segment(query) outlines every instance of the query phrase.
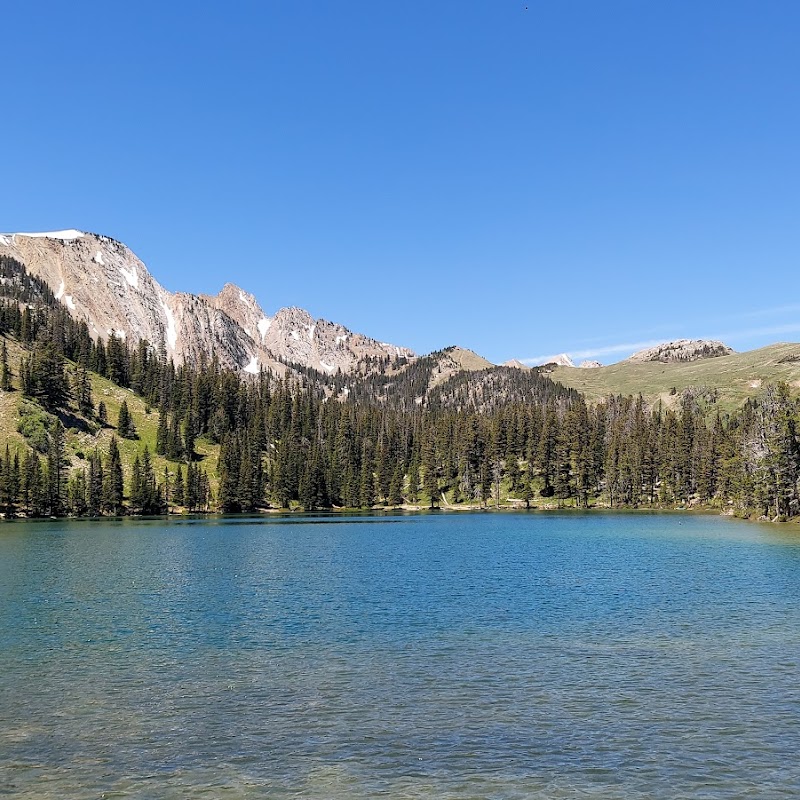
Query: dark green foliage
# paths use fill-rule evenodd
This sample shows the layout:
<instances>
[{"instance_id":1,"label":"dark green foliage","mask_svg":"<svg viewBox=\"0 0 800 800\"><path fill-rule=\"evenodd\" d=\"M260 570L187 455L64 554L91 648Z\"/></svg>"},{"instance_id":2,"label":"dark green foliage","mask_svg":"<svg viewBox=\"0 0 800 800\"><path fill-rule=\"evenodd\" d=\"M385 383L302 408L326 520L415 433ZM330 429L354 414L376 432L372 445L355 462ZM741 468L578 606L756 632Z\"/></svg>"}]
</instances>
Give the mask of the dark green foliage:
<instances>
[{"instance_id":1,"label":"dark green foliage","mask_svg":"<svg viewBox=\"0 0 800 800\"><path fill-rule=\"evenodd\" d=\"M7 518L15 515L19 498L21 484L20 467L18 454L14 454L12 458L9 446L6 444L4 457L0 461L0 512Z\"/></svg>"},{"instance_id":2,"label":"dark green foliage","mask_svg":"<svg viewBox=\"0 0 800 800\"><path fill-rule=\"evenodd\" d=\"M36 400L49 411L66 407L71 397L71 392L65 371L65 358L50 341L36 344L30 359L23 360L20 370L20 377L23 394Z\"/></svg>"},{"instance_id":3,"label":"dark green foliage","mask_svg":"<svg viewBox=\"0 0 800 800\"><path fill-rule=\"evenodd\" d=\"M124 399L120 406L118 418L117 431L118 435L123 438L132 440L138 438L137 432L132 418L129 412L127 403Z\"/></svg>"},{"instance_id":4,"label":"dark green foliage","mask_svg":"<svg viewBox=\"0 0 800 800\"><path fill-rule=\"evenodd\" d=\"M0 350L0 390L9 391L12 389L11 380L11 370L9 369L7 343L4 337L2 343L2 347Z\"/></svg>"},{"instance_id":5,"label":"dark green foliage","mask_svg":"<svg viewBox=\"0 0 800 800\"><path fill-rule=\"evenodd\" d=\"M73 395L78 409L81 414L86 417L91 417L94 411L94 405L92 397L91 385L88 373L85 367L80 364L76 364L74 369L73 386Z\"/></svg>"},{"instance_id":6,"label":"dark green foliage","mask_svg":"<svg viewBox=\"0 0 800 800\"><path fill-rule=\"evenodd\" d=\"M123 503L123 478L122 463L116 438L112 438L110 444L108 453L103 471L102 498L102 510L106 513L114 515L122 514L124 510Z\"/></svg>"},{"instance_id":7,"label":"dark green foliage","mask_svg":"<svg viewBox=\"0 0 800 800\"><path fill-rule=\"evenodd\" d=\"M183 506L185 501L184 494L184 481L182 468L179 466L176 471L172 491L172 501L175 506Z\"/></svg>"},{"instance_id":8,"label":"dark green foliage","mask_svg":"<svg viewBox=\"0 0 800 800\"><path fill-rule=\"evenodd\" d=\"M132 466L129 499L130 508L133 513L149 515L161 513L164 505L162 495L162 488L157 485L155 473L150 455L149 448L145 446L140 459L139 454L135 456Z\"/></svg>"},{"instance_id":9,"label":"dark green foliage","mask_svg":"<svg viewBox=\"0 0 800 800\"><path fill-rule=\"evenodd\" d=\"M598 504L633 507L705 503L781 519L800 515L798 406L786 387L767 387L761 397L729 417L705 415L708 404L685 392L674 409L648 408L641 397L610 397L595 406L540 373L501 368L458 374L428 389L443 353L409 362L372 359L367 375L325 375L303 368L301 378L278 379L267 373L243 381L236 373L222 369L213 357L194 368L169 362L163 344L128 346L120 336L94 343L84 323L73 320L44 284L29 276L18 263L0 258L0 334L0 389L10 385L5 336L15 337L29 354L19 368L19 384L28 399L20 405L19 429L33 449L0 455L0 510L5 514L119 514L125 511L124 479L130 487L129 507L137 513L159 513L167 502L190 511L252 511L267 505L307 508L395 506L405 501L435 506L443 496L454 502L497 504L508 494L529 507L534 497L546 498L547 504L583 508ZM74 424L74 411L92 416L90 368L131 389L159 413L156 452L172 462L158 486L150 453L144 448L125 476L115 438L104 457L97 449L70 474L61 423ZM217 471L219 490L215 503L196 441L220 443ZM121 404L118 435L136 437L127 403ZM101 401L96 418L105 425L107 412Z\"/></svg>"},{"instance_id":10,"label":"dark green foliage","mask_svg":"<svg viewBox=\"0 0 800 800\"><path fill-rule=\"evenodd\" d=\"M64 511L66 488L66 472L68 465L65 455L65 433L64 428L60 420L55 420L50 429L47 453L47 512L52 516L60 516Z\"/></svg>"},{"instance_id":11,"label":"dark green foliage","mask_svg":"<svg viewBox=\"0 0 800 800\"><path fill-rule=\"evenodd\" d=\"M30 446L43 455L47 452L49 441L49 430L56 418L46 412L38 405L29 401L23 400L18 408L19 420L17 427L18 432L24 436Z\"/></svg>"}]
</instances>

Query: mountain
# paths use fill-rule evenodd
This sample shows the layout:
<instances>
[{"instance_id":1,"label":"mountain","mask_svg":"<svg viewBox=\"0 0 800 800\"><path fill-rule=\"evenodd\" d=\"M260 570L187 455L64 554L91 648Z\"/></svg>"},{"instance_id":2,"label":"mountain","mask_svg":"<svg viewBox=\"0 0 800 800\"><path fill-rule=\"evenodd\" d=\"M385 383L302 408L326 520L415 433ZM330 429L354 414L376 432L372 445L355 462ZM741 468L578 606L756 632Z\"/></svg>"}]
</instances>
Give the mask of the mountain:
<instances>
[{"instance_id":1,"label":"mountain","mask_svg":"<svg viewBox=\"0 0 800 800\"><path fill-rule=\"evenodd\" d=\"M636 352L626 360L633 363L646 362L659 362L668 363L696 361L702 359L731 355L735 352L722 342L716 340L686 339L678 339Z\"/></svg>"},{"instance_id":2,"label":"mountain","mask_svg":"<svg viewBox=\"0 0 800 800\"><path fill-rule=\"evenodd\" d=\"M229 283L215 296L169 292L155 280L143 262L125 245L109 237L71 229L41 233L0 234L0 255L7 255L24 264L29 272L49 285L74 318L86 321L93 338L117 334L133 345L144 339L157 347L162 345L175 362L196 364L214 353L222 366L256 374L263 366L283 375L288 363L326 373L351 372L366 359L388 359L414 357L410 349L377 341L334 323L315 318L300 308L283 308L271 317L264 312L253 295Z\"/></svg>"},{"instance_id":3,"label":"mountain","mask_svg":"<svg viewBox=\"0 0 800 800\"><path fill-rule=\"evenodd\" d=\"M562 353L548 360L547 365L554 365L562 367L575 367L574 363L568 354Z\"/></svg>"},{"instance_id":4,"label":"mountain","mask_svg":"<svg viewBox=\"0 0 800 800\"><path fill-rule=\"evenodd\" d=\"M531 369L528 367L519 360L517 359L510 359L510 360L503 362L502 366L507 367L524 370Z\"/></svg>"},{"instance_id":5,"label":"mountain","mask_svg":"<svg viewBox=\"0 0 800 800\"><path fill-rule=\"evenodd\" d=\"M600 362L596 361L584 360L580 364L576 365L568 354L563 353L554 357L542 366L549 367L553 366L582 369L591 369L603 366ZM511 366L517 366L520 362L515 363L509 362L505 362Z\"/></svg>"}]
</instances>

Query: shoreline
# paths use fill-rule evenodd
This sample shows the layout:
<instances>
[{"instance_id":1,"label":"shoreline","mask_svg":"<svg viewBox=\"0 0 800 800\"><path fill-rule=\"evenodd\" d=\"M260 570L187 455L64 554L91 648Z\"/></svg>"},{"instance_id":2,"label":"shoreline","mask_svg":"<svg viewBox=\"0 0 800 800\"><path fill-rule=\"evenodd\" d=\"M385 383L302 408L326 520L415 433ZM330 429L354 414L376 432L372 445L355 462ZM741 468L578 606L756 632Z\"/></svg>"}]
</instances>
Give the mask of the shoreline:
<instances>
[{"instance_id":1,"label":"shoreline","mask_svg":"<svg viewBox=\"0 0 800 800\"><path fill-rule=\"evenodd\" d=\"M527 508L522 504L481 506L472 504L466 505L443 505L432 508L428 505L405 504L390 507L377 506L369 508L344 508L340 507L310 510L299 508L262 508L250 511L231 513L217 511L173 512L153 515L129 514L115 516L107 515L96 516L30 517L23 515L8 517L0 514L0 523L76 521L89 522L135 520L149 521L158 520L290 517L316 517L389 516L394 514L445 515L472 514L566 514L671 515L710 515L730 518L745 522L777 524L800 524L800 516L786 519L771 519L761 516L735 514L732 509L721 509L709 506L681 507L654 506L644 507L633 507L598 505L582 508L567 506L559 508L555 503Z\"/></svg>"}]
</instances>

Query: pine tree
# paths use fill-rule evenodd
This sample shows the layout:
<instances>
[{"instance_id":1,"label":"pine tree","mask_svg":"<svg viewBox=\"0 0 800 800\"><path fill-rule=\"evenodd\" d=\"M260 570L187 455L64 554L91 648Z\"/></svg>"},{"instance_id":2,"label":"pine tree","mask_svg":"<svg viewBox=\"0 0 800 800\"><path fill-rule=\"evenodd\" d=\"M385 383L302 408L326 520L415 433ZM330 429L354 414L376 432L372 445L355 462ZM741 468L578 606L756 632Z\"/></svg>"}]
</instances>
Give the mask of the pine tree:
<instances>
[{"instance_id":1,"label":"pine tree","mask_svg":"<svg viewBox=\"0 0 800 800\"><path fill-rule=\"evenodd\" d=\"M146 444L142 453L141 466L141 505L142 513L147 514L155 514L160 513L162 507L161 496L158 488L154 469L148 446Z\"/></svg>"},{"instance_id":2,"label":"pine tree","mask_svg":"<svg viewBox=\"0 0 800 800\"><path fill-rule=\"evenodd\" d=\"M417 460L413 458L409 468L408 479L408 501L413 504L418 501L420 488L419 467Z\"/></svg>"},{"instance_id":3,"label":"pine tree","mask_svg":"<svg viewBox=\"0 0 800 800\"><path fill-rule=\"evenodd\" d=\"M155 452L159 455L165 455L167 451L168 428L167 421L167 415L163 405L159 409L159 415L156 439Z\"/></svg>"},{"instance_id":4,"label":"pine tree","mask_svg":"<svg viewBox=\"0 0 800 800\"><path fill-rule=\"evenodd\" d=\"M366 439L362 445L361 466L359 488L359 506L362 508L371 508L376 504L375 487L375 479L373 467L372 448L372 443Z\"/></svg>"},{"instance_id":5,"label":"pine tree","mask_svg":"<svg viewBox=\"0 0 800 800\"><path fill-rule=\"evenodd\" d=\"M177 506L185 506L183 470L179 464L176 471L172 493L173 504Z\"/></svg>"},{"instance_id":6,"label":"pine tree","mask_svg":"<svg viewBox=\"0 0 800 800\"><path fill-rule=\"evenodd\" d=\"M88 509L87 496L87 480L86 471L82 469L73 472L68 481L67 490L67 496L70 513L76 516L82 516L86 515Z\"/></svg>"},{"instance_id":7,"label":"pine tree","mask_svg":"<svg viewBox=\"0 0 800 800\"><path fill-rule=\"evenodd\" d=\"M225 513L238 513L242 510L239 496L240 476L240 453L233 435L227 435L220 446L217 470L219 478L219 499L220 509Z\"/></svg>"},{"instance_id":8,"label":"pine tree","mask_svg":"<svg viewBox=\"0 0 800 800\"><path fill-rule=\"evenodd\" d=\"M128 497L131 511L135 513L142 513L144 502L144 498L141 468L141 463L137 452L131 465L130 481Z\"/></svg>"},{"instance_id":9,"label":"pine tree","mask_svg":"<svg viewBox=\"0 0 800 800\"><path fill-rule=\"evenodd\" d=\"M387 500L387 504L391 506L401 506L403 499L402 497L403 477L402 465L398 463L393 472L390 483Z\"/></svg>"},{"instance_id":10,"label":"pine tree","mask_svg":"<svg viewBox=\"0 0 800 800\"><path fill-rule=\"evenodd\" d=\"M53 516L59 516L64 512L66 460L65 456L65 432L61 421L56 419L51 427L48 438L47 463L47 499L49 513Z\"/></svg>"},{"instance_id":11,"label":"pine tree","mask_svg":"<svg viewBox=\"0 0 800 800\"><path fill-rule=\"evenodd\" d=\"M32 448L27 454L23 469L23 479L22 494L23 504L31 517L42 517L46 512L48 501L48 495L45 475L42 470L40 458Z\"/></svg>"},{"instance_id":12,"label":"pine tree","mask_svg":"<svg viewBox=\"0 0 800 800\"><path fill-rule=\"evenodd\" d=\"M0 459L0 511L8 518L14 516L17 499L17 492L14 487L13 462L11 457L9 445L6 443L5 454L4 458Z\"/></svg>"},{"instance_id":13,"label":"pine tree","mask_svg":"<svg viewBox=\"0 0 800 800\"><path fill-rule=\"evenodd\" d=\"M7 346L5 338L2 339L2 348L0 352L0 390L9 391L12 389L11 378L11 371L9 367Z\"/></svg>"},{"instance_id":14,"label":"pine tree","mask_svg":"<svg viewBox=\"0 0 800 800\"><path fill-rule=\"evenodd\" d=\"M104 472L103 495L103 509L108 513L119 516L123 511L123 475L121 459L116 438L112 437L109 448Z\"/></svg>"},{"instance_id":15,"label":"pine tree","mask_svg":"<svg viewBox=\"0 0 800 800\"><path fill-rule=\"evenodd\" d=\"M25 373L24 386L23 390L25 394L37 400L50 411L66 407L71 397L70 387L65 374L65 361L63 356L50 342L36 343L31 357L21 368Z\"/></svg>"},{"instance_id":16,"label":"pine tree","mask_svg":"<svg viewBox=\"0 0 800 800\"><path fill-rule=\"evenodd\" d=\"M533 491L530 480L526 478L522 480L522 486L521 499L525 501L526 509L530 509L530 504L533 497Z\"/></svg>"},{"instance_id":17,"label":"pine tree","mask_svg":"<svg viewBox=\"0 0 800 800\"><path fill-rule=\"evenodd\" d=\"M119 436L126 439L134 439L138 438L135 426L129 411L127 403L124 399L120 406L118 418L117 431Z\"/></svg>"},{"instance_id":18,"label":"pine tree","mask_svg":"<svg viewBox=\"0 0 800 800\"><path fill-rule=\"evenodd\" d=\"M431 433L426 440L423 453L423 492L428 496L431 510L438 505L439 499L439 491L435 445Z\"/></svg>"},{"instance_id":19,"label":"pine tree","mask_svg":"<svg viewBox=\"0 0 800 800\"><path fill-rule=\"evenodd\" d=\"M91 385L86 369L80 365L76 365L74 376L74 384L73 395L78 405L78 409L82 415L89 417L93 414L94 406L92 398Z\"/></svg>"},{"instance_id":20,"label":"pine tree","mask_svg":"<svg viewBox=\"0 0 800 800\"><path fill-rule=\"evenodd\" d=\"M103 505L103 468L101 458L96 448L94 453L90 454L89 459L89 471L87 491L87 513L91 516L98 516L102 513Z\"/></svg>"}]
</instances>

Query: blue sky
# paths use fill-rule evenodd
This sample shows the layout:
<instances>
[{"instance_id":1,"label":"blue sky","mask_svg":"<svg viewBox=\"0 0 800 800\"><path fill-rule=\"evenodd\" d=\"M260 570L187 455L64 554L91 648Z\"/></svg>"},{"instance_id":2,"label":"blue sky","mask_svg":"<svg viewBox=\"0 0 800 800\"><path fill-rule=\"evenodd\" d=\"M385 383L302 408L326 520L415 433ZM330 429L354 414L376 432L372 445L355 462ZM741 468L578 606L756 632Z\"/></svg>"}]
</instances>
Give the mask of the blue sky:
<instances>
[{"instance_id":1,"label":"blue sky","mask_svg":"<svg viewBox=\"0 0 800 800\"><path fill-rule=\"evenodd\" d=\"M268 313L293 304L367 334L424 352L457 343L495 360L532 359L562 352L610 363L643 344L675 337L722 336L737 350L800 338L800 299L795 304L800 248L800 48L800 4L793 2L716 2L435 0L394 2L351 0L113 4L74 1L13 3L3 13L2 176L0 231L76 228L110 235L128 244L171 291L216 292L229 279L254 293Z\"/></svg>"}]
</instances>

